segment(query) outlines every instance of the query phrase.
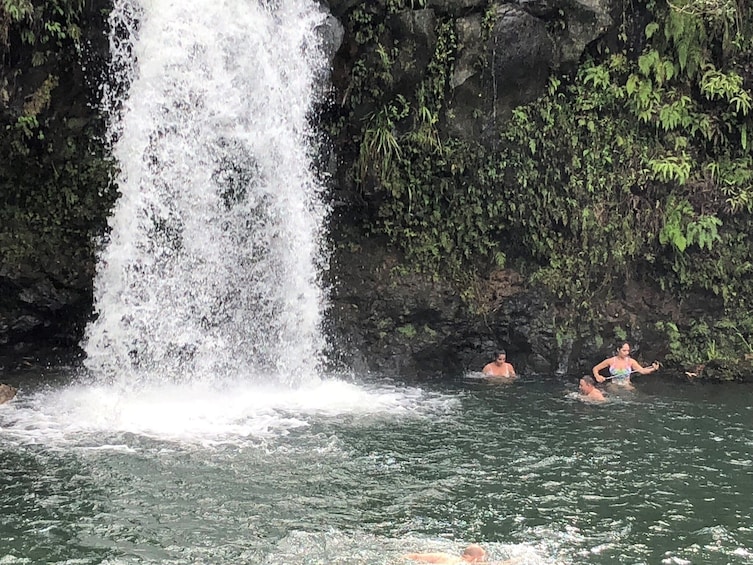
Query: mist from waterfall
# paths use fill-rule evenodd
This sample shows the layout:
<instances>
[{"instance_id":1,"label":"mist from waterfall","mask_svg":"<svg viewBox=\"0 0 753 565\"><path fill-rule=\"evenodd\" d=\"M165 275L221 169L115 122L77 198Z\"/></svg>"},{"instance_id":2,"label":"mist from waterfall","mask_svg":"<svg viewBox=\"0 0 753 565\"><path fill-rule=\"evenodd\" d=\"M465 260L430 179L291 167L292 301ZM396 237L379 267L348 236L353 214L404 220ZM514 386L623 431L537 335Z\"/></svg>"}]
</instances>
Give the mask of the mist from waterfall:
<instances>
[{"instance_id":1,"label":"mist from waterfall","mask_svg":"<svg viewBox=\"0 0 753 565\"><path fill-rule=\"evenodd\" d=\"M326 260L322 250L322 226L328 210L321 200L322 189L312 169L310 115L326 62L315 30L325 17L314 0L116 0L111 18L112 86L105 93L105 103L111 114L110 138L120 171L117 183L121 193L110 220L110 234L99 256L94 295L96 319L88 326L83 344L89 373L102 382L209 382L225 379L273 380L292 385L317 379L324 345L321 330L324 294L317 280Z\"/></svg>"}]
</instances>

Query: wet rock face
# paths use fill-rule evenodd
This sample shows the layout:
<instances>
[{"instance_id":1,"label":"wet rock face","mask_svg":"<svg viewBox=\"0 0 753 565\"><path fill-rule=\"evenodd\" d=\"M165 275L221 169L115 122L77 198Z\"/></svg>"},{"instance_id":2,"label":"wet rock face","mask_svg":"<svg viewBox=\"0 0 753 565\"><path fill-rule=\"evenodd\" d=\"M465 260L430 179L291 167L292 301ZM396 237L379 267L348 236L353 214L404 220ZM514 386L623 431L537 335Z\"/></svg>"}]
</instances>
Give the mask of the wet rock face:
<instances>
[{"instance_id":1,"label":"wet rock face","mask_svg":"<svg viewBox=\"0 0 753 565\"><path fill-rule=\"evenodd\" d=\"M377 247L366 244L354 248L338 250L335 259L336 280L333 284L328 328L338 360L357 371L375 371L382 374L405 377L455 376L468 372L478 371L491 360L498 349L505 348L510 361L518 372L552 372L561 363L560 352L551 322L552 312L549 303L536 291L524 288L520 274L508 269L493 272L478 283L473 301L462 295L467 291L448 281L401 269L399 257Z\"/></svg>"},{"instance_id":2,"label":"wet rock face","mask_svg":"<svg viewBox=\"0 0 753 565\"><path fill-rule=\"evenodd\" d=\"M327 12L324 20L317 30L325 56L329 62L331 64L342 43L344 34L344 29L340 21L331 14Z\"/></svg>"},{"instance_id":3,"label":"wet rock face","mask_svg":"<svg viewBox=\"0 0 753 565\"><path fill-rule=\"evenodd\" d=\"M0 85L0 128L5 134L0 141L0 315L0 346L51 343L68 346L76 343L91 308L93 265L92 238L103 231L115 191L111 190L105 152L101 144L104 123L98 111L100 81L105 77L109 52L106 19L112 4L106 0L93 0L82 5L80 15L66 14L75 20L81 43L70 40L69 29L62 30L60 37L43 45L20 38L25 26L34 25L29 18L8 27L7 44L0 45ZM40 126L26 141L13 134L20 119L33 117ZM35 3L35 18L39 18L53 3Z\"/></svg>"},{"instance_id":4,"label":"wet rock face","mask_svg":"<svg viewBox=\"0 0 753 565\"><path fill-rule=\"evenodd\" d=\"M543 77L547 77L550 69L556 64L555 45L548 33L545 22L514 5L495 6L494 21L486 48L488 52L490 70L497 83L510 83L519 87L534 89Z\"/></svg>"},{"instance_id":5,"label":"wet rock face","mask_svg":"<svg viewBox=\"0 0 753 565\"><path fill-rule=\"evenodd\" d=\"M670 378L686 378L681 367L671 367L666 361L669 351L666 337L655 327L658 320L672 320L677 323L696 313L686 311L672 297L632 281L622 297L603 303L601 320L593 325L564 330L562 321L569 313L558 309L556 299L527 284L523 276L512 269L494 270L465 287L439 277L405 270L402 258L371 240L339 247L334 254L329 285L331 290L327 332L331 339L330 360L358 372L372 372L402 378L453 377L481 370L501 347L507 350L507 359L521 375L589 375L594 365L615 354L616 343L625 340L631 344L634 357L644 366L656 360L665 364L660 375ZM693 378L747 381L753 373L753 356L745 363L735 366L710 363L703 367L684 369L698 373ZM710 304L711 312L719 306Z\"/></svg>"},{"instance_id":6,"label":"wet rock face","mask_svg":"<svg viewBox=\"0 0 753 565\"><path fill-rule=\"evenodd\" d=\"M426 7L437 11L444 14L456 15L461 15L473 11L483 11L487 4L487 0L426 0Z\"/></svg>"},{"instance_id":7,"label":"wet rock face","mask_svg":"<svg viewBox=\"0 0 753 565\"><path fill-rule=\"evenodd\" d=\"M431 60L436 43L435 27L437 22L435 12L430 9L405 11L397 14L387 19L392 40L397 48L397 55L392 69L396 90L402 93L408 94L412 92L425 76L427 68Z\"/></svg>"},{"instance_id":8,"label":"wet rock face","mask_svg":"<svg viewBox=\"0 0 753 565\"><path fill-rule=\"evenodd\" d=\"M486 11L470 12L456 18L455 25L458 41L458 52L452 79L452 92L449 110L445 115L447 131L467 139L477 139L479 135L488 144L492 143L496 132L509 117L514 108L537 98L543 91L552 72L578 61L589 44L606 33L614 23L611 13L620 2L610 0L558 1L523 1L506 3L493 2ZM484 28L493 22L489 31Z\"/></svg>"},{"instance_id":9,"label":"wet rock face","mask_svg":"<svg viewBox=\"0 0 753 565\"><path fill-rule=\"evenodd\" d=\"M551 73L578 61L589 44L609 32L616 25L612 13L619 14L622 0L519 0L510 2L471 0L416 0L395 13L388 10L387 2L379 1L369 5L369 12L385 19L378 38L378 45L397 49L397 57L392 69L393 77L392 92L384 92L386 101L398 94L410 97L425 77L425 70L438 44L436 29L439 22L451 22L456 42L447 102L439 127L444 132L465 139L481 140L490 145L494 143L496 133L509 117L514 108L533 100L541 94ZM342 77L350 76L350 66L364 47L346 32L341 50L333 65ZM334 0L328 3L333 15L343 20L354 10L363 8L358 2Z\"/></svg>"},{"instance_id":10,"label":"wet rock face","mask_svg":"<svg viewBox=\"0 0 753 565\"><path fill-rule=\"evenodd\" d=\"M10 272L6 269L0 269L0 289L2 296L0 303L0 346L26 343L53 343L58 345L73 346L79 341L81 329L90 310L91 292L90 288L91 282L87 276L70 277L61 272L55 272L51 269L44 272L45 265L38 271L31 264L26 270ZM58 267L64 262L69 261L71 268L80 269L82 275L87 272L83 267L71 261L70 257L61 256ZM86 268L92 269L90 262Z\"/></svg>"},{"instance_id":11,"label":"wet rock face","mask_svg":"<svg viewBox=\"0 0 753 565\"><path fill-rule=\"evenodd\" d=\"M494 22L489 31L485 31L481 14L474 14L458 19L457 28L459 51L452 79L453 92L446 118L448 131L457 136L468 139L480 137L488 143L492 143L500 126L507 120L515 107L533 100L543 91L550 72L557 64L556 46L549 34L545 22L516 5L510 4L502 4L491 7L491 16L487 15Z\"/></svg>"}]
</instances>

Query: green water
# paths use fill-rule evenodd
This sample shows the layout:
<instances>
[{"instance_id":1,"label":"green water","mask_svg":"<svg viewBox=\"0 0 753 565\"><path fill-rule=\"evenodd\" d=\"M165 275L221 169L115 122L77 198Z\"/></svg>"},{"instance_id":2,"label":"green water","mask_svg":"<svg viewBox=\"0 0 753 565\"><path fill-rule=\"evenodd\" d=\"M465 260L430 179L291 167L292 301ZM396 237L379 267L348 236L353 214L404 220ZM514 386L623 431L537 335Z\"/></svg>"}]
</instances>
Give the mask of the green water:
<instances>
[{"instance_id":1,"label":"green water","mask_svg":"<svg viewBox=\"0 0 753 565\"><path fill-rule=\"evenodd\" d=\"M366 564L409 563L400 555L407 551L458 551L468 542L482 543L495 559L519 557L519 563L696 563L700 564L753 563L753 412L750 387L674 384L653 377L640 380L637 392L613 396L607 405L586 405L575 398L575 382L553 377L524 377L508 387L460 378L411 386L355 382L327 388L316 401L276 399L269 411L259 407L224 418L224 413L261 395L253 390L209 399L222 411L203 414L201 398L173 405L157 396L154 404L136 406L133 419L127 397L108 405L106 399L115 392L26 385L15 402L0 407L0 563L59 563ZM193 418L204 418L216 426L207 434L190 427ZM166 419L139 428L156 411Z\"/></svg>"}]
</instances>

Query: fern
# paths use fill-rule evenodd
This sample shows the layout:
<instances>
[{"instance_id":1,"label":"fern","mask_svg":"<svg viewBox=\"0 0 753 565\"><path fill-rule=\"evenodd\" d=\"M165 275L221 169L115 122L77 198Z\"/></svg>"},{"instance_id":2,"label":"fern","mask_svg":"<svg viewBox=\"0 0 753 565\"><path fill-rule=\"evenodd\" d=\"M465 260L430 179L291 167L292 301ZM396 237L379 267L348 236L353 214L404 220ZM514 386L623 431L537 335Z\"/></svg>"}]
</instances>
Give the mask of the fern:
<instances>
[{"instance_id":1,"label":"fern","mask_svg":"<svg viewBox=\"0 0 753 565\"><path fill-rule=\"evenodd\" d=\"M707 215L696 217L693 208L687 200L678 200L671 196L668 202L663 226L659 235L659 240L662 245L669 245L682 254L690 245L695 245L702 249L711 250L713 245L721 240L718 229L722 225L722 221L715 216Z\"/></svg>"},{"instance_id":2,"label":"fern","mask_svg":"<svg viewBox=\"0 0 753 565\"><path fill-rule=\"evenodd\" d=\"M648 161L648 165L655 179L665 182L669 182L674 181L681 185L685 184L690 176L691 168L691 163L689 157L683 154L682 156L669 156L659 159L653 159Z\"/></svg>"},{"instance_id":3,"label":"fern","mask_svg":"<svg viewBox=\"0 0 753 565\"><path fill-rule=\"evenodd\" d=\"M669 245L681 253L684 252L689 242L686 236L685 227L688 218L693 216L693 210L691 204L686 200L677 201L674 197L670 197L667 206L664 221L664 225L659 234L659 242L663 245Z\"/></svg>"},{"instance_id":4,"label":"fern","mask_svg":"<svg viewBox=\"0 0 753 565\"><path fill-rule=\"evenodd\" d=\"M744 151L748 151L747 125L747 124L742 124L740 128L741 146Z\"/></svg>"},{"instance_id":5,"label":"fern","mask_svg":"<svg viewBox=\"0 0 753 565\"><path fill-rule=\"evenodd\" d=\"M687 227L687 241L689 245L695 244L702 249L711 250L713 244L721 240L717 229L722 226L722 221L718 217L707 215L703 215L696 220L690 222Z\"/></svg>"},{"instance_id":6,"label":"fern","mask_svg":"<svg viewBox=\"0 0 753 565\"><path fill-rule=\"evenodd\" d=\"M647 77L651 76L652 70L659 61L660 59L659 53L655 50L652 50L647 53L639 57L638 61L638 65L639 69L643 75Z\"/></svg>"},{"instance_id":7,"label":"fern","mask_svg":"<svg viewBox=\"0 0 753 565\"><path fill-rule=\"evenodd\" d=\"M709 65L701 78L700 85L701 91L708 100L727 100L737 113L747 116L751 109L751 94L743 87L743 79L740 75L733 71L726 73L720 71Z\"/></svg>"},{"instance_id":8,"label":"fern","mask_svg":"<svg viewBox=\"0 0 753 565\"><path fill-rule=\"evenodd\" d=\"M726 202L732 213L746 212L753 213L753 158L748 157L731 161L727 160L721 160L706 167L713 180L719 185L722 194L726 197Z\"/></svg>"},{"instance_id":9,"label":"fern","mask_svg":"<svg viewBox=\"0 0 753 565\"><path fill-rule=\"evenodd\" d=\"M688 107L691 103L690 97L682 96L679 99L662 107L659 112L659 123L664 131L676 130L680 125L684 128L690 126L691 119Z\"/></svg>"},{"instance_id":10,"label":"fern","mask_svg":"<svg viewBox=\"0 0 753 565\"><path fill-rule=\"evenodd\" d=\"M668 15L665 30L665 38L675 45L680 70L686 72L687 76L694 77L707 60L706 49L707 38L704 25L701 19L697 14L679 9L671 4L672 9Z\"/></svg>"},{"instance_id":11,"label":"fern","mask_svg":"<svg viewBox=\"0 0 753 565\"><path fill-rule=\"evenodd\" d=\"M611 84L610 74L607 68L602 65L588 67L585 71L585 75L583 81L586 85L591 84L594 88L603 89L607 89Z\"/></svg>"}]
</instances>

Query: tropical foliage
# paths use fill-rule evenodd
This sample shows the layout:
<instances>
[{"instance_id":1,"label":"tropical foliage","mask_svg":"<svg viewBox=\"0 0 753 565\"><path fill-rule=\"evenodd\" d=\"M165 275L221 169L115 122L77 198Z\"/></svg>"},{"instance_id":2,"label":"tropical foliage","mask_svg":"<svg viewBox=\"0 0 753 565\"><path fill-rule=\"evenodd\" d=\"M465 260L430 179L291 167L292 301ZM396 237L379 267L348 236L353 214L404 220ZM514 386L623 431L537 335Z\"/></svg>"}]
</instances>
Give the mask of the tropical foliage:
<instances>
[{"instance_id":1,"label":"tropical foliage","mask_svg":"<svg viewBox=\"0 0 753 565\"><path fill-rule=\"evenodd\" d=\"M93 96L87 96L82 67L96 62L85 52L83 28L94 30L101 13L86 13L83 0L0 0L0 126L3 132L0 142L0 259L10 272L22 271L33 265L69 282L80 278L78 270L92 250L93 231L103 225L114 196L110 190L111 166L100 138L102 124L87 102L93 102Z\"/></svg>"},{"instance_id":2,"label":"tropical foliage","mask_svg":"<svg viewBox=\"0 0 753 565\"><path fill-rule=\"evenodd\" d=\"M743 0L653 0L630 3L617 49L605 43L597 45L575 73L550 78L548 91L537 101L515 110L495 149L438 133L457 46L453 23L441 20L436 27L437 45L425 79L414 92L395 95L390 83L392 58L372 54L386 51L377 32L360 34L365 58L355 64L374 69L378 79L352 95L348 123L361 125L349 134L361 141L354 178L372 209L366 220L371 232L385 236L418 268L451 276L511 264L550 290L565 311L581 321L597 314L592 307L621 290L631 279L654 285L680 299L693 295L709 296L721 303L723 323L718 327L699 321L695 330L680 337L688 342L704 333L710 345L712 329L719 332L713 350L751 342L753 329L747 309L753 301L753 289L747 282L753 270L753 155L750 136L753 126L753 8ZM382 21L364 7L354 11L357 21ZM639 36L631 38L626 31L638 20L645 23ZM358 120L358 109L368 104L381 110ZM684 356L698 360L706 355L698 351Z\"/></svg>"}]
</instances>

